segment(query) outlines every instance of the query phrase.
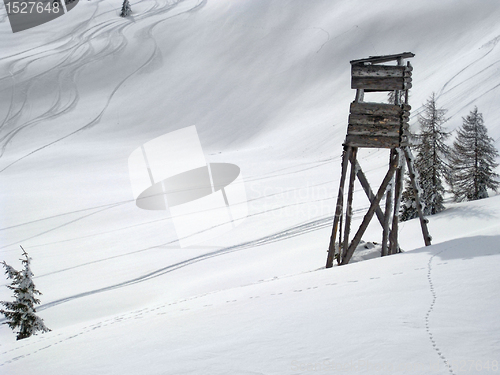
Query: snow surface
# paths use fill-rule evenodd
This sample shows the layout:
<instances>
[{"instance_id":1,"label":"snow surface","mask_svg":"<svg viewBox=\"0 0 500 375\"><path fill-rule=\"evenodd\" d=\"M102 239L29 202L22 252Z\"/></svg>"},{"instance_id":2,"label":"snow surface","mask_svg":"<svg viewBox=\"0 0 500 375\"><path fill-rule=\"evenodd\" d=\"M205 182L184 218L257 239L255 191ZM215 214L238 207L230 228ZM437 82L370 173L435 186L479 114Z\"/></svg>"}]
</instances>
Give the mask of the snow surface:
<instances>
[{"instance_id":1,"label":"snow surface","mask_svg":"<svg viewBox=\"0 0 500 375\"><path fill-rule=\"evenodd\" d=\"M424 373L428 374L495 373L500 360L499 285L500 195L477 202L450 204L446 211L428 219L434 245L425 249L417 219L401 224L400 241L405 253L324 270L339 177L341 145L345 135L349 104L352 100L349 59L408 51L415 52L411 97L413 125L426 98L435 90L439 105L448 109L448 129L453 131L476 104L500 149L500 23L499 0L386 1L344 0L163 0L132 2L133 17L119 18L120 1L81 1L71 13L36 28L13 34L0 4L0 205L0 258L19 269L20 245L32 256L36 287L43 293L38 312L52 332L16 342L14 334L4 324L0 329L0 365L2 374L183 374ZM153 138L195 124L208 162L239 165L248 197L249 216L240 226L222 236L197 246L180 249L169 212L140 210L133 200L127 162L131 152ZM374 186L382 180L389 156L386 150L362 150L360 164ZM360 186L356 185L353 228L357 228L368 203ZM381 230L375 219L363 239L380 243ZM0 288L0 300L11 299L7 287Z\"/></svg>"}]
</instances>

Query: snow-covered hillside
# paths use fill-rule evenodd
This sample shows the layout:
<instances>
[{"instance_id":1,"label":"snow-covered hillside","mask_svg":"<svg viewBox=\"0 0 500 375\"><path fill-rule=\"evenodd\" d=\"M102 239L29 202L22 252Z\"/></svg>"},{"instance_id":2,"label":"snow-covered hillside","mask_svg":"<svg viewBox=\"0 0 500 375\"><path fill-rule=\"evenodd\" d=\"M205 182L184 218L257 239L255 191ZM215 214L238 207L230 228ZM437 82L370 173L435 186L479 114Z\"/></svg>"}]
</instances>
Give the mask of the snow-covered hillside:
<instances>
[{"instance_id":1,"label":"snow-covered hillside","mask_svg":"<svg viewBox=\"0 0 500 375\"><path fill-rule=\"evenodd\" d=\"M336 364L356 363L358 373L405 373L405 368L378 370L374 365L427 366L415 372L436 374L457 373L494 373L493 361L500 361L500 327L496 318L500 227L500 197L456 205L429 219L434 246L425 249L416 220L402 224L400 236L404 254L324 270L339 176L341 147L345 135L349 104L355 95L350 88L350 59L409 51L413 52L412 125L426 98L436 91L439 106L448 109L448 129L453 131L476 104L500 149L500 32L498 0L387 1L343 0L162 0L131 2L132 18L119 18L120 1L81 1L71 13L38 27L13 34L2 4L0 10L0 259L18 268L21 244L32 257L36 284L43 294L39 314L53 331L17 342L7 326L0 327L0 366L6 374L203 374L296 374L314 371L329 373ZM132 152L154 138L195 124L208 163L233 163L241 169L249 216L235 229L196 246L180 248L170 211L142 210L136 206L129 176L128 158ZM387 167L388 151L361 150L360 162L370 181L380 181ZM354 227L359 224L368 202L358 185L354 201ZM363 238L380 242L381 230L375 222ZM6 286L0 287L0 300L11 299Z\"/></svg>"}]
</instances>

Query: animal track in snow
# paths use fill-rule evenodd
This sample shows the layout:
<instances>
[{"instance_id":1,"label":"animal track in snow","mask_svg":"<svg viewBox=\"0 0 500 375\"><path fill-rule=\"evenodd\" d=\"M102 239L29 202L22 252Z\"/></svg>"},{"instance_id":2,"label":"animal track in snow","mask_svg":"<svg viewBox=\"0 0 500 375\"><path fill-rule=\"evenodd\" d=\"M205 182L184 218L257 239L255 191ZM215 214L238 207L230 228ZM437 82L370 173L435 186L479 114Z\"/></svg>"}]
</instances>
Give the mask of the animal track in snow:
<instances>
[{"instance_id":1,"label":"animal track in snow","mask_svg":"<svg viewBox=\"0 0 500 375\"><path fill-rule=\"evenodd\" d=\"M432 261L434 257L442 252L442 251L431 256L428 262L427 270L428 268L427 277L429 284L430 291L432 296L432 300L428 309L425 316L425 324L426 332L428 333L429 339L433 348L436 352L439 357L443 360L443 362L448 369L451 374L455 375L452 368L450 364L444 355L442 350L438 346L435 340L431 330L429 322L431 314L433 310L436 303L437 297L432 279ZM438 265L447 264L445 263L438 263Z\"/></svg>"}]
</instances>

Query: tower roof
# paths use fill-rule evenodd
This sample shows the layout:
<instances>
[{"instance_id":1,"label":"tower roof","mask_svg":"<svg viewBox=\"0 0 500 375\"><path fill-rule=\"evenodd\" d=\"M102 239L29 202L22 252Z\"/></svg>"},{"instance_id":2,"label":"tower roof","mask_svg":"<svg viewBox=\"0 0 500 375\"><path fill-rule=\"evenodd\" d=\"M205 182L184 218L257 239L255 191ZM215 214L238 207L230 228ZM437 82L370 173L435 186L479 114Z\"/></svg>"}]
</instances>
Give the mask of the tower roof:
<instances>
[{"instance_id":1,"label":"tower roof","mask_svg":"<svg viewBox=\"0 0 500 375\"><path fill-rule=\"evenodd\" d=\"M401 58L411 58L415 56L416 55L410 52L402 52L404 53L390 55L372 56L362 59L352 60L349 62L353 65L357 64L370 63L374 64L387 62L400 59Z\"/></svg>"}]
</instances>

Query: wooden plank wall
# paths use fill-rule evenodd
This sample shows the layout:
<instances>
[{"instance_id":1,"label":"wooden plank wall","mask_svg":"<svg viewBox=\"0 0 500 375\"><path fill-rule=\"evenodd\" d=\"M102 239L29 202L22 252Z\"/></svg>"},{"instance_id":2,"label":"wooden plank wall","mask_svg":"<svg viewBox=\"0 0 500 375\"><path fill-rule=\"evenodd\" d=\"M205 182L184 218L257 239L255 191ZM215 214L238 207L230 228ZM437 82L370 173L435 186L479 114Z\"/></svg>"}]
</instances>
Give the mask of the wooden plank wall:
<instances>
[{"instance_id":1,"label":"wooden plank wall","mask_svg":"<svg viewBox=\"0 0 500 375\"><path fill-rule=\"evenodd\" d=\"M401 147L407 140L406 134L409 127L408 123L411 106L404 104L400 106L391 104L375 103L353 102L351 105L351 113L349 117L349 122L346 140L345 144L354 147L387 148Z\"/></svg>"},{"instance_id":2,"label":"wooden plank wall","mask_svg":"<svg viewBox=\"0 0 500 375\"><path fill-rule=\"evenodd\" d=\"M412 66L397 66L375 65L368 65L356 64L352 66L351 75L352 73L351 88L354 89L363 89L367 92L374 91L383 91L404 90L412 88L411 79Z\"/></svg>"}]
</instances>

